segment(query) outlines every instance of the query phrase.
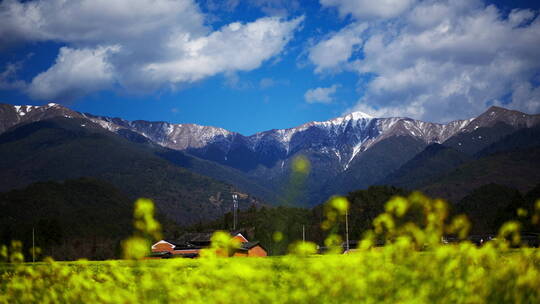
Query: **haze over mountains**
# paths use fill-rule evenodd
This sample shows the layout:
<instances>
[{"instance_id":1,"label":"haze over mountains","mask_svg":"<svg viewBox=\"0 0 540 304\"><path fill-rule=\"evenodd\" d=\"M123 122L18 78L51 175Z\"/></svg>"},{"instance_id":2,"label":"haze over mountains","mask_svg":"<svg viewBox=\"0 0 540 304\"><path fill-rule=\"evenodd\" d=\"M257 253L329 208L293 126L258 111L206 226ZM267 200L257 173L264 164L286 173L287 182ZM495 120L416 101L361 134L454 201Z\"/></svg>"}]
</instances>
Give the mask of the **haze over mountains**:
<instances>
[{"instance_id":1,"label":"haze over mountains","mask_svg":"<svg viewBox=\"0 0 540 304\"><path fill-rule=\"evenodd\" d=\"M298 206L312 206L322 203L331 195L340 194L378 184L389 184L412 189L420 188L432 195L458 201L475 187L494 182L528 191L540 182L540 140L539 131L540 115L531 115L494 106L478 117L441 124L399 117L387 118L375 118L360 112L356 112L324 122L310 122L294 128L267 131L248 136L213 127L190 124L173 124L165 122L131 121L76 112L57 104L52 103L44 106L14 106L0 103L0 153L3 157L1 175L7 182L2 185L2 191L18 188L39 180L72 178L89 176L111 181L132 196L155 196L159 207L174 215L175 220L211 218L227 210L231 192L236 191L230 184L247 194L242 206L263 201L269 204L292 204ZM311 171L299 196L293 201L287 201L286 189L289 183L291 161L298 155L305 155L311 162ZM40 156L73 161L63 169L48 161L40 161ZM54 145L65 147L51 152ZM118 170L123 171L122 176L115 176ZM198 194L189 195L190 190ZM133 177L139 174L145 178ZM133 182L126 180L129 175ZM130 163L124 158L132 158Z\"/></svg>"}]
</instances>

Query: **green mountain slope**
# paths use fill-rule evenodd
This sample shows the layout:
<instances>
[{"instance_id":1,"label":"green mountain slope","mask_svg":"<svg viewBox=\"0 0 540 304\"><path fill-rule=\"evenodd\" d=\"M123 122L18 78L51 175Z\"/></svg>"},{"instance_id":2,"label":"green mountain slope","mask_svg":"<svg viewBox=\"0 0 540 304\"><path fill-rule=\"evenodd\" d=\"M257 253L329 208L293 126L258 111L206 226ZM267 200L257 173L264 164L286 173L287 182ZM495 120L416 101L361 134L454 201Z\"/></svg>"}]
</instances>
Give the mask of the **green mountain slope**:
<instances>
[{"instance_id":1,"label":"green mountain slope","mask_svg":"<svg viewBox=\"0 0 540 304\"><path fill-rule=\"evenodd\" d=\"M159 209L170 218L181 224L188 224L218 216L231 208L232 204L231 193L236 191L232 186L188 171L154 154L155 151L142 144L136 144L105 130L85 119L75 118L56 118L18 126L0 136L0 179L6 182L0 184L0 191L19 188L37 181L58 180L88 176L108 181L129 195L131 199L138 197L148 197L154 199ZM246 207L258 201L248 196L244 196L240 201L240 207Z\"/></svg>"},{"instance_id":2,"label":"green mountain slope","mask_svg":"<svg viewBox=\"0 0 540 304\"><path fill-rule=\"evenodd\" d=\"M319 197L319 203L323 202L332 195L337 194L344 194L359 189L364 189L375 184L392 172L400 167L424 149L427 145L422 141L409 136L393 136L379 142L360 155L352 162L348 168L327 184L323 191L323 195Z\"/></svg>"},{"instance_id":3,"label":"green mountain slope","mask_svg":"<svg viewBox=\"0 0 540 304\"><path fill-rule=\"evenodd\" d=\"M511 134L517 130L516 128L503 122L499 122L492 126L486 127L480 127L470 132L458 133L443 143L446 146L451 147L461 152L472 156L490 145Z\"/></svg>"},{"instance_id":4,"label":"green mountain slope","mask_svg":"<svg viewBox=\"0 0 540 304\"><path fill-rule=\"evenodd\" d=\"M522 149L536 147L540 147L540 124L530 128L521 129L506 136L502 138L498 141L486 147L477 153L476 152L476 157L480 157L502 152L504 152Z\"/></svg>"},{"instance_id":5,"label":"green mountain slope","mask_svg":"<svg viewBox=\"0 0 540 304\"><path fill-rule=\"evenodd\" d=\"M244 192L248 193L269 203L272 204L279 201L279 195L266 187L259 182L248 177L237 169L221 165L215 162L204 160L180 151L166 148L159 146L151 148L154 150L154 154L176 165L202 175L207 176L222 182L232 184L236 188Z\"/></svg>"},{"instance_id":6,"label":"green mountain slope","mask_svg":"<svg viewBox=\"0 0 540 304\"><path fill-rule=\"evenodd\" d=\"M525 149L505 152L487 156L479 159L470 161L461 165L451 172L445 174L428 185L422 188L428 195L442 197L454 202L457 202L471 191L485 184L494 183L514 188L522 192L527 192L540 182L540 147L536 147Z\"/></svg>"},{"instance_id":7,"label":"green mountain slope","mask_svg":"<svg viewBox=\"0 0 540 304\"><path fill-rule=\"evenodd\" d=\"M409 161L397 170L379 182L379 184L392 185L409 189L415 189L421 186L429 183L435 178L446 172L450 171L460 165L472 159L473 158L452 148L437 144L432 144Z\"/></svg>"},{"instance_id":8,"label":"green mountain slope","mask_svg":"<svg viewBox=\"0 0 540 304\"><path fill-rule=\"evenodd\" d=\"M177 166L187 169L192 172L207 176L222 182L232 184L241 191L249 193L254 196L262 199L266 202L272 204L279 201L279 195L260 182L248 177L242 172L236 169L222 165L216 162L205 160L189 154L185 152L164 147L153 142L149 139L137 133L127 129L120 129L115 133L134 143L139 144L138 146L145 149Z\"/></svg>"}]
</instances>

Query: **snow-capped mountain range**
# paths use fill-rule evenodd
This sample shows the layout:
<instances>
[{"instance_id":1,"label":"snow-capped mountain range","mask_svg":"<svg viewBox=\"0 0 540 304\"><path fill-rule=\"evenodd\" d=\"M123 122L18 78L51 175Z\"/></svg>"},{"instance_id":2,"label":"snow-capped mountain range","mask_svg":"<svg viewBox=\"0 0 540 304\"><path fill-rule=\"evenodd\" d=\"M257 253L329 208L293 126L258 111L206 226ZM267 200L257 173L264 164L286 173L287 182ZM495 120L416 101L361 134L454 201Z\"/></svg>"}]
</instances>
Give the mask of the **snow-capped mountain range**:
<instances>
[{"instance_id":1,"label":"snow-capped mountain range","mask_svg":"<svg viewBox=\"0 0 540 304\"><path fill-rule=\"evenodd\" d=\"M430 144L450 142L459 149L462 144L469 145L477 144L484 147L498 136L491 139L476 136L474 142L462 140L480 128L489 128L499 123L505 124L513 129L526 128L540 123L540 115L531 115L498 107L492 107L478 117L441 124L423 121L402 117L376 118L361 112L355 112L323 122L309 122L294 128L270 130L247 136L220 128L193 124L172 124L167 122L131 121L76 112L54 103L41 106L16 106L0 103L0 133L20 123L31 122L59 116L89 120L107 130L124 136L125 131L134 132L163 147L180 151L239 170L247 176L269 188L279 192L288 173L289 164L295 156L301 154L306 155L310 159L313 179L307 181L308 191L317 192L316 199L321 199L332 191L348 191L373 184L405 163ZM335 186L336 182L346 184L348 186ZM320 189L329 189L326 193Z\"/></svg>"},{"instance_id":2,"label":"snow-capped mountain range","mask_svg":"<svg viewBox=\"0 0 540 304\"><path fill-rule=\"evenodd\" d=\"M316 149L323 153L335 154L344 171L357 155L383 139L393 136L408 135L419 139L427 144L434 143L441 143L466 127L473 119L453 121L446 124L441 124L421 121L408 118L376 118L361 112L355 112L344 116L321 122L310 122L290 129L276 129L262 132L247 136L220 128L193 124L173 124L166 122L130 121L119 118L113 118L83 114L87 118L109 130L115 132L123 128L136 132L161 145L176 150L190 151L195 154L204 158L209 158L225 164L239 146L258 154L267 154L271 151L278 160L284 160L304 149ZM215 156L203 157L212 146L214 155L219 149L220 159Z\"/></svg>"},{"instance_id":3,"label":"snow-capped mountain range","mask_svg":"<svg viewBox=\"0 0 540 304\"><path fill-rule=\"evenodd\" d=\"M538 115L530 115L493 106L485 113L477 118L458 120L443 124L421 121L403 117L377 118L361 112L355 112L326 121L306 123L297 127L286 129L275 129L246 136L220 128L193 124L174 124L166 122L131 121L76 112L55 103L50 103L42 106L12 106L12 111L3 110L0 132L15 124L27 121L36 121L55 116L74 117L84 117L113 132L125 129L135 132L162 146L177 150L187 151L198 156L243 169L241 164L236 166L228 159L235 159L234 155L240 147L244 150L251 152L256 156L268 158L260 162L267 164L285 160L303 150L308 149L335 156L342 170L347 170L351 162L360 154L384 139L395 136L410 136L427 144L442 143L459 132L470 132L480 127L485 127L501 121L514 126L529 126L539 121ZM254 169L252 165L248 169Z\"/></svg>"}]
</instances>

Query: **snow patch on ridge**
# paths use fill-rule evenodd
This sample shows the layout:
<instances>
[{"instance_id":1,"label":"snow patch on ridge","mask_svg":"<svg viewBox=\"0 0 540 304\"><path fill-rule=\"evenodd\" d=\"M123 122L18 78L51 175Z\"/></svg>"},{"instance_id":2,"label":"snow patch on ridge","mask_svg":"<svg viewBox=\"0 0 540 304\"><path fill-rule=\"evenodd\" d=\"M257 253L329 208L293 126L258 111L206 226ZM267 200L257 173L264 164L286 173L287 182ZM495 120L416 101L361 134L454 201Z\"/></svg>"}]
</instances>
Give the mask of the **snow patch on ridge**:
<instances>
[{"instance_id":1,"label":"snow patch on ridge","mask_svg":"<svg viewBox=\"0 0 540 304\"><path fill-rule=\"evenodd\" d=\"M166 130L167 135L171 136L169 135L172 134L174 131L175 130L174 125L170 124L166 124L167 132Z\"/></svg>"},{"instance_id":2,"label":"snow patch on ridge","mask_svg":"<svg viewBox=\"0 0 540 304\"><path fill-rule=\"evenodd\" d=\"M18 116L25 116L26 114L34 109L40 108L39 106L25 105L14 105L15 110Z\"/></svg>"},{"instance_id":3,"label":"snow patch on ridge","mask_svg":"<svg viewBox=\"0 0 540 304\"><path fill-rule=\"evenodd\" d=\"M334 153L335 153L339 160L340 163L341 161L341 155L338 149L333 149Z\"/></svg>"},{"instance_id":4,"label":"snow patch on ridge","mask_svg":"<svg viewBox=\"0 0 540 304\"><path fill-rule=\"evenodd\" d=\"M355 112L339 117L326 121L321 122L317 122L317 121L302 125L304 126L308 125L309 126L313 126L311 125L326 127L326 128L333 127L341 127L339 131L344 131L345 127L351 122L358 124L358 121L365 125L371 120L375 118L363 112Z\"/></svg>"},{"instance_id":5,"label":"snow patch on ridge","mask_svg":"<svg viewBox=\"0 0 540 304\"><path fill-rule=\"evenodd\" d=\"M352 154L350 158L344 167L344 171L348 169L349 166L352 161L361 150L363 142L360 142L354 146L353 149Z\"/></svg>"}]
</instances>

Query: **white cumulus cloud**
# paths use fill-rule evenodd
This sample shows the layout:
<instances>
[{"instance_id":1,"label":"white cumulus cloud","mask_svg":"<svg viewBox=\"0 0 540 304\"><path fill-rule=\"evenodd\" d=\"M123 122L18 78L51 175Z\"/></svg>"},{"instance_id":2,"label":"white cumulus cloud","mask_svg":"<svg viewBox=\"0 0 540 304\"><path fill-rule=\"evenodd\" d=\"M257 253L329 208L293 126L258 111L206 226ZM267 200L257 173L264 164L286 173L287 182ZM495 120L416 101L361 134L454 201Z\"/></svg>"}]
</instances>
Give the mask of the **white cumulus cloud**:
<instances>
[{"instance_id":1,"label":"white cumulus cloud","mask_svg":"<svg viewBox=\"0 0 540 304\"><path fill-rule=\"evenodd\" d=\"M149 76L151 80L161 82L166 81L175 82L192 82L219 73L226 72L251 70L260 66L263 61L279 53L292 37L293 31L303 19L299 18L290 21L284 22L279 18L273 17L267 17L248 24L234 23L228 25L217 31L213 32L209 35L193 39L185 35L180 35L170 40L168 45L170 53L169 59L147 64L142 70L144 74Z\"/></svg>"},{"instance_id":2,"label":"white cumulus cloud","mask_svg":"<svg viewBox=\"0 0 540 304\"><path fill-rule=\"evenodd\" d=\"M248 23L234 22L214 31L205 24L205 16L193 0L38 0L29 1L5 0L0 3L0 48L37 41L53 41L65 43L52 67L36 76L29 85L28 92L33 98L40 99L72 98L113 86L134 90L150 91L164 87L177 87L221 73L232 73L257 69L264 61L280 54L302 21L303 17L290 20L277 17L261 18Z\"/></svg>"},{"instance_id":3,"label":"white cumulus cloud","mask_svg":"<svg viewBox=\"0 0 540 304\"><path fill-rule=\"evenodd\" d=\"M200 34L205 33L204 18L196 4L190 0L69 0L38 0L21 2L17 0L5 0L0 3L0 45L6 46L10 43L29 41L43 41L52 40L64 42L83 44L111 44L132 42L137 43L133 40L145 40L146 43L158 41L176 32L186 32ZM142 42L138 46L145 46Z\"/></svg>"},{"instance_id":4,"label":"white cumulus cloud","mask_svg":"<svg viewBox=\"0 0 540 304\"><path fill-rule=\"evenodd\" d=\"M358 51L363 56L355 56L347 49L343 50L327 48L326 56L341 58L338 65L357 72L362 85L362 96L351 111L360 110L379 116L405 116L434 121L446 121L474 116L480 113L493 104L533 113L540 112L538 81L537 77L540 70L540 56L537 50L540 43L540 19L536 10L516 9L506 14L493 5L486 5L481 0L425 1L416 3L391 19L370 21L370 27L355 38L364 40ZM321 62L310 57L317 73L321 71ZM351 24L359 22L353 20Z\"/></svg>"},{"instance_id":5,"label":"white cumulus cloud","mask_svg":"<svg viewBox=\"0 0 540 304\"><path fill-rule=\"evenodd\" d=\"M31 97L39 99L46 99L50 100L58 98L64 100L73 99L82 96L91 92L109 88L114 80L115 74L114 67L108 62L108 56L112 54L117 53L121 50L119 46L110 46L108 47L99 47L95 49L74 49L66 47L62 47L54 65L46 71L41 73L34 77L28 88L28 92Z\"/></svg>"},{"instance_id":6,"label":"white cumulus cloud","mask_svg":"<svg viewBox=\"0 0 540 304\"><path fill-rule=\"evenodd\" d=\"M324 88L326 87L321 87L308 90L304 95L304 98L307 103L323 103L327 104L333 102L334 100L334 96L333 96L336 92L340 85L338 84L334 84L334 85Z\"/></svg>"},{"instance_id":7,"label":"white cumulus cloud","mask_svg":"<svg viewBox=\"0 0 540 304\"><path fill-rule=\"evenodd\" d=\"M367 27L366 23L358 24L354 23L331 35L328 38L321 41L312 47L309 51L308 59L316 65L316 72L320 72L324 70L334 69L346 62L351 56L355 47L359 46L362 42L362 40L360 36Z\"/></svg>"}]
</instances>

